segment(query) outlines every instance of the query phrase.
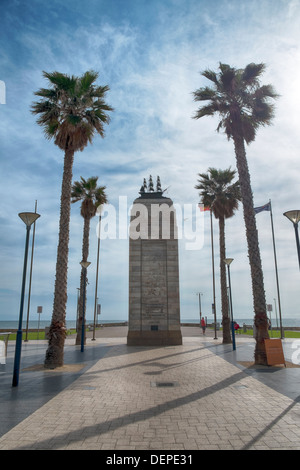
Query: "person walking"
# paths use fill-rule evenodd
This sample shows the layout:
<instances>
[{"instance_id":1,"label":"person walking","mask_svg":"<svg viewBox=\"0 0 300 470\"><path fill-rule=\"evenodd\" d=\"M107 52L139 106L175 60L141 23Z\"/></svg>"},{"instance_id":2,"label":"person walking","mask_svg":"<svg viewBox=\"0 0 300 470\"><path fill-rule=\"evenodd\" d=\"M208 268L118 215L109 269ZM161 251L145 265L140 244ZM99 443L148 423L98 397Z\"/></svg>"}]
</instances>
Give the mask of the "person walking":
<instances>
[{"instance_id":1,"label":"person walking","mask_svg":"<svg viewBox=\"0 0 300 470\"><path fill-rule=\"evenodd\" d=\"M205 334L206 324L204 317L202 317L201 322L201 326L203 334L203 335Z\"/></svg>"}]
</instances>

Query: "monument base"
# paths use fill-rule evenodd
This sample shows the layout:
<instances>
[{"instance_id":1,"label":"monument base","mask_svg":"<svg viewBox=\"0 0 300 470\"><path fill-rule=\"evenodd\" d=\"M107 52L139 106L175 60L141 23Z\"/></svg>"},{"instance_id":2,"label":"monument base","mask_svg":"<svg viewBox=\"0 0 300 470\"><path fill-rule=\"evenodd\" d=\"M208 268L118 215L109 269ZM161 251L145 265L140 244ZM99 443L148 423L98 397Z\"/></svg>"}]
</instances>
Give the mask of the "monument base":
<instances>
[{"instance_id":1,"label":"monument base","mask_svg":"<svg viewBox=\"0 0 300 470\"><path fill-rule=\"evenodd\" d=\"M168 331L169 330L153 331L129 331L127 337L127 346L163 346L182 345L182 336L180 330Z\"/></svg>"}]
</instances>

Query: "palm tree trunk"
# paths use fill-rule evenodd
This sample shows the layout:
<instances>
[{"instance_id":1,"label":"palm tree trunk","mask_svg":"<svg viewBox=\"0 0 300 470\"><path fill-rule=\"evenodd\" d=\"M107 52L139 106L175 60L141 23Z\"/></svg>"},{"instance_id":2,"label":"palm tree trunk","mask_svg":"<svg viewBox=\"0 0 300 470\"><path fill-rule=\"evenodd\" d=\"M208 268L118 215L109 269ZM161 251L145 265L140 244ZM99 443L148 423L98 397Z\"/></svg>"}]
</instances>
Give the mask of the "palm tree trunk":
<instances>
[{"instance_id":1,"label":"palm tree trunk","mask_svg":"<svg viewBox=\"0 0 300 470\"><path fill-rule=\"evenodd\" d=\"M222 319L223 333L223 344L227 344L231 343L230 328L230 321L228 311L228 298L227 294L226 273L226 267L224 261L226 257L225 240L225 221L224 217L219 217L219 233L220 255L220 271L221 293Z\"/></svg>"},{"instance_id":2,"label":"palm tree trunk","mask_svg":"<svg viewBox=\"0 0 300 470\"><path fill-rule=\"evenodd\" d=\"M238 136L234 136L234 142L237 166L241 190L248 249L249 260L251 272L253 300L254 306L254 324L256 328L256 345L254 357L256 364L266 365L267 361L264 340L269 338L268 331L268 323L266 309L266 304L263 275L256 224L250 178L246 156L244 141L243 137Z\"/></svg>"},{"instance_id":3,"label":"palm tree trunk","mask_svg":"<svg viewBox=\"0 0 300 470\"><path fill-rule=\"evenodd\" d=\"M65 323L67 299L67 283L69 240L70 204L72 177L72 171L74 156L74 150L66 150L64 158L64 164L60 206L59 239L57 251L56 273L52 319L49 331L49 342L44 364L45 368L52 369L63 365L64 351L64 345L66 334L66 328Z\"/></svg>"},{"instance_id":4,"label":"palm tree trunk","mask_svg":"<svg viewBox=\"0 0 300 470\"><path fill-rule=\"evenodd\" d=\"M86 298L86 282L84 282L84 276L86 276L87 270L83 268L81 269L80 284L79 310L77 332L76 341L76 345L82 344L81 343L82 332L82 328L83 314L86 319L86 301L85 304L85 310L83 313L83 298L87 299ZM82 261L87 261L89 253L89 240L90 222L90 218L84 218L83 238L82 249ZM84 332L84 345L86 342L86 335ZM83 289L85 285L85 290Z\"/></svg>"}]
</instances>

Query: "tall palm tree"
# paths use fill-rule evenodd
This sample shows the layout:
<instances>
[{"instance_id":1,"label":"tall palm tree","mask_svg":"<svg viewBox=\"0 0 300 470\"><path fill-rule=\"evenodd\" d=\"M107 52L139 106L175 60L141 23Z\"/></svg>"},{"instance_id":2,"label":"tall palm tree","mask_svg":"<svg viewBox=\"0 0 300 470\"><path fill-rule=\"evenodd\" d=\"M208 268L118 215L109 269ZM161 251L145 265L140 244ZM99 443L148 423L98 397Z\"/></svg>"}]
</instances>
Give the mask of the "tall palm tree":
<instances>
[{"instance_id":1,"label":"tall palm tree","mask_svg":"<svg viewBox=\"0 0 300 470\"><path fill-rule=\"evenodd\" d=\"M225 264L224 261L226 257L225 238L225 219L232 217L237 209L239 201L241 200L239 180L233 183L236 171L229 168L225 170L218 170L214 168L209 168L207 173L199 173L198 183L195 188L201 190L199 194L201 198L201 202L205 207L209 207L216 219L219 219L219 237L220 259L220 272L221 294L222 317L223 333L223 343L227 344L231 342L227 289Z\"/></svg>"},{"instance_id":2,"label":"tall palm tree","mask_svg":"<svg viewBox=\"0 0 300 470\"><path fill-rule=\"evenodd\" d=\"M46 138L53 139L55 144L64 152L64 164L60 204L59 239L58 243L52 320L49 333L49 342L44 364L46 368L55 368L63 364L63 355L66 329L65 324L67 297L67 282L70 210L70 202L74 153L85 148L92 140L95 134L100 134L104 138L104 125L109 123L108 111L113 109L105 103L105 94L109 90L109 86L98 86L94 83L98 77L98 72L88 71L80 77L70 76L58 72L48 73L43 71L43 76L49 81L50 88L42 88L34 94L42 99L32 104L32 113L38 115L37 123L43 128Z\"/></svg>"},{"instance_id":3,"label":"tall palm tree","mask_svg":"<svg viewBox=\"0 0 300 470\"><path fill-rule=\"evenodd\" d=\"M219 131L223 129L229 140L232 139L234 143L236 161L241 191L251 274L254 311L254 321L256 328L255 362L262 365L267 363L264 341L268 336L268 326L263 274L258 239L250 178L245 148L245 141L248 145L255 140L256 133L259 127L271 124L274 113L273 105L270 100L278 97L271 85L260 85L260 77L265 69L265 65L251 63L243 69L237 69L225 64L219 63L219 74L207 69L201 74L212 82L212 87L202 87L194 92L194 101L209 101L209 104L201 106L193 118L198 119L204 116L210 116L219 115L220 119L217 129Z\"/></svg>"},{"instance_id":4,"label":"tall palm tree","mask_svg":"<svg viewBox=\"0 0 300 470\"><path fill-rule=\"evenodd\" d=\"M84 220L83 234L82 251L82 261L87 261L89 253L89 243L90 221L96 214L98 206L107 203L107 198L105 192L106 186L97 186L98 177L91 177L86 180L81 177L81 181L77 181L73 184L71 194L71 203L75 203L81 200L81 215ZM83 298L86 298L86 293L84 276L86 276L86 269L82 268L81 270L80 285L79 310L78 326L77 331L76 344L81 344L82 327L83 315L86 315L83 311Z\"/></svg>"}]
</instances>

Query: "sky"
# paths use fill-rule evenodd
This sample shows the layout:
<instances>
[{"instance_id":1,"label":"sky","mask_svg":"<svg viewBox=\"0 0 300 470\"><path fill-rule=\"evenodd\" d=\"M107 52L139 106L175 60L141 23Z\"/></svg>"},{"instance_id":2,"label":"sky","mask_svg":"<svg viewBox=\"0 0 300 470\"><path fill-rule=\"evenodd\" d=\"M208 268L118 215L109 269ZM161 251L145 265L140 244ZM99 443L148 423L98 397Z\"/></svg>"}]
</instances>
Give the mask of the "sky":
<instances>
[{"instance_id":1,"label":"sky","mask_svg":"<svg viewBox=\"0 0 300 470\"><path fill-rule=\"evenodd\" d=\"M51 319L52 312L63 162L63 152L46 138L29 109L36 98L33 92L48 85L42 71L54 71L79 76L89 69L99 72L97 84L111 87L105 99L114 109L104 137L96 136L92 144L74 155L73 181L98 175L100 184L105 186L111 209L116 211L116 226L126 230L130 206L138 194L144 178L160 176L163 189L178 207L196 207L200 199L195 187L199 175L211 167L223 169L236 167L233 143L216 130L218 122L216 118L191 119L199 105L193 101L193 91L210 83L200 74L207 68L217 70L220 61L241 69L251 62L267 64L261 83L272 84L278 94L273 124L258 131L256 140L246 148L255 207L271 201L276 249L282 318L300 318L299 293L300 275L293 224L282 215L286 211L300 208L300 135L299 131L300 19L300 1L293 0L88 0L84 2L77 0L0 0L1 14L0 47L0 179L2 193L1 204L0 320L18 320L19 312L26 228L17 213L36 209L41 216L36 223L29 320L37 320L37 306L43 306L42 320ZM187 240L183 237L179 242L181 319L199 319L198 293L201 293L201 312L212 322L212 273L209 212L205 212L200 220L201 242L198 249L187 249ZM100 243L100 256L98 294L102 320L128 320L128 237L120 237L118 231L114 238L104 233ZM226 255L234 259L230 269L234 318L253 318L252 292L242 205L233 218L226 220ZM68 284L67 322L76 318L77 289L79 285L83 222L78 202L71 207ZM273 316L278 306L270 212L263 212L256 215L267 303L272 304ZM93 319L97 255L96 216L91 222L87 299L87 319ZM221 319L218 231L218 221L213 220L217 321ZM31 230L24 314L26 319L32 234Z\"/></svg>"}]
</instances>

